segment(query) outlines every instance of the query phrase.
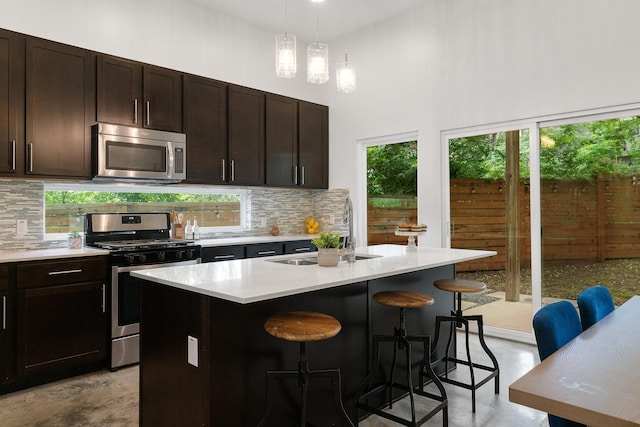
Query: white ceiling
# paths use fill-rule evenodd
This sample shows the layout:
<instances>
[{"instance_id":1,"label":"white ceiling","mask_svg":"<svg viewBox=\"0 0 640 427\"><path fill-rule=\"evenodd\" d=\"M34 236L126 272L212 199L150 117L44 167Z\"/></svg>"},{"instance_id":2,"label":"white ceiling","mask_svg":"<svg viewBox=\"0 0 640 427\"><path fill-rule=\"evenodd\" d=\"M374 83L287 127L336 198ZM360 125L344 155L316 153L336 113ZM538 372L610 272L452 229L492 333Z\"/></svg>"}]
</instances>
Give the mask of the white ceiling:
<instances>
[{"instance_id":1,"label":"white ceiling","mask_svg":"<svg viewBox=\"0 0 640 427\"><path fill-rule=\"evenodd\" d=\"M363 27L372 26L393 16L407 12L424 4L426 0L326 0L322 3L316 4L308 0L190 0L193 2L215 10L220 13L265 29L275 34L285 32L285 1L287 12L287 32L294 35L300 40L314 40L316 36L316 6L319 25L319 40L326 42L331 41Z\"/></svg>"}]
</instances>

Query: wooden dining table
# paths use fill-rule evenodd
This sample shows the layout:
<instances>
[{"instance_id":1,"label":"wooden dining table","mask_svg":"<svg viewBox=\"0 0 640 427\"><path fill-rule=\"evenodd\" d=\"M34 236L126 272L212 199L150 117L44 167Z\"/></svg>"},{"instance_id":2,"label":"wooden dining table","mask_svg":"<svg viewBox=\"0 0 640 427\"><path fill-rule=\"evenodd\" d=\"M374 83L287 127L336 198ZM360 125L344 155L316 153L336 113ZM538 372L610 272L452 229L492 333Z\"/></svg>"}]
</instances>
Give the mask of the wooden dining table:
<instances>
[{"instance_id":1,"label":"wooden dining table","mask_svg":"<svg viewBox=\"0 0 640 427\"><path fill-rule=\"evenodd\" d=\"M635 296L547 358L526 374L509 386L509 400L513 402L594 427L640 426L640 296Z\"/></svg>"}]
</instances>

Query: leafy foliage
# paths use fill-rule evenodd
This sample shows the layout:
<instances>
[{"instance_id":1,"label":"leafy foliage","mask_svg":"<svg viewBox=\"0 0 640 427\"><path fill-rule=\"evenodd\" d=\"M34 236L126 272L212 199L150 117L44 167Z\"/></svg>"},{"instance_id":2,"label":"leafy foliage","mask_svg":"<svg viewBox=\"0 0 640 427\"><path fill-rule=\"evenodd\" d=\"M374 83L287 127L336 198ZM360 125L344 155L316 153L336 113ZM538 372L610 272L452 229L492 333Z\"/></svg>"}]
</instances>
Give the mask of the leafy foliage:
<instances>
[{"instance_id":1,"label":"leafy foliage","mask_svg":"<svg viewBox=\"0 0 640 427\"><path fill-rule=\"evenodd\" d=\"M417 195L417 141L412 141L403 143L391 144L369 147L367 155L367 178L368 194L390 194L395 195L410 194Z\"/></svg>"},{"instance_id":2,"label":"leafy foliage","mask_svg":"<svg viewBox=\"0 0 640 427\"><path fill-rule=\"evenodd\" d=\"M318 249L325 248L340 248L340 233L325 232L321 232L319 237L311 239L311 241Z\"/></svg>"},{"instance_id":3,"label":"leafy foliage","mask_svg":"<svg viewBox=\"0 0 640 427\"><path fill-rule=\"evenodd\" d=\"M615 119L573 124L540 129L541 141L540 153L541 177L547 179L593 179L600 173L625 173L640 172L640 117L628 117ZM505 161L506 150L504 132L454 139L450 140L450 177L455 178L485 178L489 179L504 178L506 168ZM526 130L521 133L520 142L520 176L525 179L529 177L529 136Z\"/></svg>"}]
</instances>

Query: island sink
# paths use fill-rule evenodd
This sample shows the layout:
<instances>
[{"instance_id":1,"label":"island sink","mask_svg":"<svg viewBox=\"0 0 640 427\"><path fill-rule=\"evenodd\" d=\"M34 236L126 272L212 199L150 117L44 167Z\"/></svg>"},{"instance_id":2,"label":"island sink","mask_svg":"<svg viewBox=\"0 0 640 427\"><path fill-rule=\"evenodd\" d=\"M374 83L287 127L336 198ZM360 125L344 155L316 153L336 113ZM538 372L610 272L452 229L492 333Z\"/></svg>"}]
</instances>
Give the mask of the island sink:
<instances>
[{"instance_id":1,"label":"island sink","mask_svg":"<svg viewBox=\"0 0 640 427\"><path fill-rule=\"evenodd\" d=\"M309 257L299 258L277 259L279 260L268 259L265 261L271 262L290 265L317 265L317 257L313 256L314 257ZM359 254L355 254L355 261L362 260L371 259L381 257L381 255Z\"/></svg>"}]
</instances>

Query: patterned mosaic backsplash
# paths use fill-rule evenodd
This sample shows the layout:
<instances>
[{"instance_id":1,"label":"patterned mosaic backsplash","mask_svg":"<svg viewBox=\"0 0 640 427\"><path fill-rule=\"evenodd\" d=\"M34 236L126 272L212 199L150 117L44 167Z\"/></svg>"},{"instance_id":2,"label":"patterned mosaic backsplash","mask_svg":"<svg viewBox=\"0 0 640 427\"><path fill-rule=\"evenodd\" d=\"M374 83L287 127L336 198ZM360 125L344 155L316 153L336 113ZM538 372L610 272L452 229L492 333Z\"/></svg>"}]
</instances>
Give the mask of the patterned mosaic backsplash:
<instances>
[{"instance_id":1,"label":"patterned mosaic backsplash","mask_svg":"<svg viewBox=\"0 0 640 427\"><path fill-rule=\"evenodd\" d=\"M248 205L245 213L250 229L242 233L234 233L233 236L245 236L270 235L274 222L277 221L280 235L306 234L304 223L307 216L313 216L320 224L320 231L334 231L342 233L346 232L346 227L342 222L343 206L349 191L343 189L321 190L286 189L271 189L253 188L248 191ZM0 250L42 249L66 246L66 240L43 240L44 232L44 194L43 183L34 181L0 180ZM25 237L16 238L16 219L27 219L27 233ZM209 235L203 233L202 238L223 237L232 237L230 234L217 233ZM333 215L335 224L330 224L330 220ZM263 218L267 226L261 226Z\"/></svg>"}]
</instances>

